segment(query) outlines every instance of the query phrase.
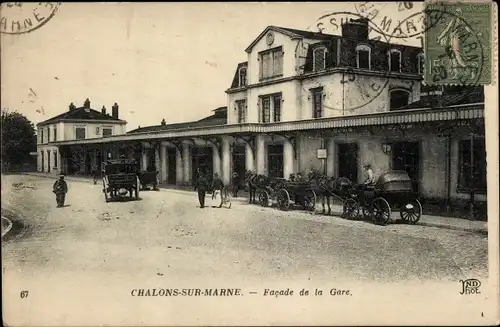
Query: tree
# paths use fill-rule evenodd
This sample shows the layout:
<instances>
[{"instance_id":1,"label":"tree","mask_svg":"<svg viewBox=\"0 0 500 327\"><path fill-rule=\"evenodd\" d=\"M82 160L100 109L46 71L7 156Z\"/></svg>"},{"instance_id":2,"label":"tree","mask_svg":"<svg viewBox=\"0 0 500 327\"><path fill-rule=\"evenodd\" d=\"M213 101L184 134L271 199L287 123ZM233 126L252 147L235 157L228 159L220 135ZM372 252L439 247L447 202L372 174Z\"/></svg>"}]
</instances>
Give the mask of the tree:
<instances>
[{"instance_id":1,"label":"tree","mask_svg":"<svg viewBox=\"0 0 500 327\"><path fill-rule=\"evenodd\" d=\"M30 152L36 151L36 137L34 124L25 116L15 111L10 111L7 109L2 109L1 114L1 143L2 167L9 167L21 165L30 161Z\"/></svg>"}]
</instances>

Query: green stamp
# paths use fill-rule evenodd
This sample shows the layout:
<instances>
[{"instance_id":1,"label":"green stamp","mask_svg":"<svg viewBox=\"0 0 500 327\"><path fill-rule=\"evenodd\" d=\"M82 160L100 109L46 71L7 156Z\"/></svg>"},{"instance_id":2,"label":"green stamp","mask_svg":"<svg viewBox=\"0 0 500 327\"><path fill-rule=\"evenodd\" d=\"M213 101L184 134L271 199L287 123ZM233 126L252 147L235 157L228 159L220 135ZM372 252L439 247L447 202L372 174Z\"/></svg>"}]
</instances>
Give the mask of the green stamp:
<instances>
[{"instance_id":1,"label":"green stamp","mask_svg":"<svg viewBox=\"0 0 500 327\"><path fill-rule=\"evenodd\" d=\"M429 28L425 32L425 83L433 85L485 85L491 83L491 72L492 68L491 55L491 3L472 2L456 3L439 2L426 4L425 13L430 16L439 16L438 20Z\"/></svg>"}]
</instances>

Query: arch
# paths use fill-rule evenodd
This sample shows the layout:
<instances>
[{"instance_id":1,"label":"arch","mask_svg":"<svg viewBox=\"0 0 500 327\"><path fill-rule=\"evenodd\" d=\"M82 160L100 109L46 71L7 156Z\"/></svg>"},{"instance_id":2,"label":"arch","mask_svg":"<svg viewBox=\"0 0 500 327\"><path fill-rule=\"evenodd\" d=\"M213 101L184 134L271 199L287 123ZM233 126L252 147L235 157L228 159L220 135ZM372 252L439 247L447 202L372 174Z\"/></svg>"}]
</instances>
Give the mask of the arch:
<instances>
[{"instance_id":1,"label":"arch","mask_svg":"<svg viewBox=\"0 0 500 327\"><path fill-rule=\"evenodd\" d=\"M419 53L417 56L417 71L419 75L424 75L425 71L425 58L423 53Z\"/></svg>"},{"instance_id":2,"label":"arch","mask_svg":"<svg viewBox=\"0 0 500 327\"><path fill-rule=\"evenodd\" d=\"M313 50L313 71L318 71L326 69L326 47L322 46L318 47Z\"/></svg>"},{"instance_id":3,"label":"arch","mask_svg":"<svg viewBox=\"0 0 500 327\"><path fill-rule=\"evenodd\" d=\"M394 72L401 72L402 58L402 54L400 50L396 49L390 49L388 52L388 59L389 71ZM396 59L398 60L392 60L394 59L392 58ZM397 56L398 57L393 57L393 56Z\"/></svg>"},{"instance_id":4,"label":"arch","mask_svg":"<svg viewBox=\"0 0 500 327\"><path fill-rule=\"evenodd\" d=\"M360 68L371 69L371 47L365 44L359 44L356 48L356 60L357 68ZM367 61L366 59L362 57L360 62L360 52L363 52L361 51L368 52L368 57Z\"/></svg>"},{"instance_id":5,"label":"arch","mask_svg":"<svg viewBox=\"0 0 500 327\"><path fill-rule=\"evenodd\" d=\"M247 84L247 68L245 67L240 67L238 71L238 84L240 87L248 85Z\"/></svg>"},{"instance_id":6,"label":"arch","mask_svg":"<svg viewBox=\"0 0 500 327\"><path fill-rule=\"evenodd\" d=\"M405 88L394 88L389 90L390 106L390 111L397 110L406 109L406 108L410 102L411 95L411 91Z\"/></svg>"}]
</instances>

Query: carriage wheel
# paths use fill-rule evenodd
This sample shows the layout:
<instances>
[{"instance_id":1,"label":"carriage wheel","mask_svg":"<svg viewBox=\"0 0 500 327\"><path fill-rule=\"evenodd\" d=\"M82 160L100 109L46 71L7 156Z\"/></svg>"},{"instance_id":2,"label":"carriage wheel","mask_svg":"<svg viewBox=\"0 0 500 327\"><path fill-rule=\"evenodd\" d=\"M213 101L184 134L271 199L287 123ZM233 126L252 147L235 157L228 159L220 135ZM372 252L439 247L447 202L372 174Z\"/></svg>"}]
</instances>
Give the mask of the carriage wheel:
<instances>
[{"instance_id":1,"label":"carriage wheel","mask_svg":"<svg viewBox=\"0 0 500 327\"><path fill-rule=\"evenodd\" d=\"M269 195L266 190L261 190L259 193L259 204L264 207L267 207L269 204Z\"/></svg>"},{"instance_id":2,"label":"carriage wheel","mask_svg":"<svg viewBox=\"0 0 500 327\"><path fill-rule=\"evenodd\" d=\"M341 217L343 218L350 219L356 219L359 217L360 209L359 202L354 199L350 198L343 202L343 212Z\"/></svg>"},{"instance_id":3,"label":"carriage wheel","mask_svg":"<svg viewBox=\"0 0 500 327\"><path fill-rule=\"evenodd\" d=\"M277 195L278 208L282 210L288 210L290 205L290 197L288 191L284 189L282 189L281 191L280 189L278 196Z\"/></svg>"},{"instance_id":4,"label":"carriage wheel","mask_svg":"<svg viewBox=\"0 0 500 327\"><path fill-rule=\"evenodd\" d=\"M363 218L366 220L367 220L371 219L372 215L372 209L371 207L363 206L361 208Z\"/></svg>"},{"instance_id":5,"label":"carriage wheel","mask_svg":"<svg viewBox=\"0 0 500 327\"><path fill-rule=\"evenodd\" d=\"M103 191L105 198L106 203L110 202L109 201L109 199L110 201L106 188L107 190L106 185L104 177L102 180L103 186Z\"/></svg>"},{"instance_id":6,"label":"carriage wheel","mask_svg":"<svg viewBox=\"0 0 500 327\"><path fill-rule=\"evenodd\" d=\"M373 200L371 213L372 219L373 222L379 224L387 224L391 216L391 209L389 203L384 199L379 197Z\"/></svg>"},{"instance_id":7,"label":"carriage wheel","mask_svg":"<svg viewBox=\"0 0 500 327\"><path fill-rule=\"evenodd\" d=\"M400 211L401 220L407 221L412 224L416 224L419 220L421 216L422 212L422 208L421 204L419 200L414 198L409 201L405 204L401 204Z\"/></svg>"},{"instance_id":8,"label":"carriage wheel","mask_svg":"<svg viewBox=\"0 0 500 327\"><path fill-rule=\"evenodd\" d=\"M303 202L304 200L303 206L304 210L312 211L314 212L315 210L317 198L316 199L316 194L313 189L309 189L305 191L304 198Z\"/></svg>"}]
</instances>

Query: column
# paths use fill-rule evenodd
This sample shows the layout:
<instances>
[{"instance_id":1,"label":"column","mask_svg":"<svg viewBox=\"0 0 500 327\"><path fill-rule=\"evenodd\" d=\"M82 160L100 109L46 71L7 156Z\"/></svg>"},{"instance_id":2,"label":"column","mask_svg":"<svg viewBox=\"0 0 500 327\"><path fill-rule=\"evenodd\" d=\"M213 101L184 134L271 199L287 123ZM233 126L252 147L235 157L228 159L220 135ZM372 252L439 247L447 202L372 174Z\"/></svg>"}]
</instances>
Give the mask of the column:
<instances>
[{"instance_id":1,"label":"column","mask_svg":"<svg viewBox=\"0 0 500 327\"><path fill-rule=\"evenodd\" d=\"M254 171L255 167L254 162L254 155L252 147L248 144L245 144L245 169L248 170Z\"/></svg>"},{"instance_id":2,"label":"column","mask_svg":"<svg viewBox=\"0 0 500 327\"><path fill-rule=\"evenodd\" d=\"M156 146L155 149L155 153L154 151L155 159L154 157L155 163L156 171L161 171L160 153L159 149Z\"/></svg>"},{"instance_id":3,"label":"column","mask_svg":"<svg viewBox=\"0 0 500 327\"><path fill-rule=\"evenodd\" d=\"M176 184L183 184L184 182L184 171L183 164L182 153L176 146Z\"/></svg>"},{"instance_id":4,"label":"column","mask_svg":"<svg viewBox=\"0 0 500 327\"><path fill-rule=\"evenodd\" d=\"M143 143L142 145L141 143L142 152L141 169L141 171L143 171L147 170L148 160L148 148L147 144Z\"/></svg>"},{"instance_id":5,"label":"column","mask_svg":"<svg viewBox=\"0 0 500 327\"><path fill-rule=\"evenodd\" d=\"M232 170L231 167L231 155L229 139L227 138L223 138L222 143L222 180L225 186L226 185L230 185L231 179Z\"/></svg>"},{"instance_id":6,"label":"column","mask_svg":"<svg viewBox=\"0 0 500 327\"><path fill-rule=\"evenodd\" d=\"M167 145L165 144L161 144L160 153L161 158L160 159L160 182L162 183L167 181L168 179L168 171L167 164L168 166L167 149Z\"/></svg>"},{"instance_id":7,"label":"column","mask_svg":"<svg viewBox=\"0 0 500 327\"><path fill-rule=\"evenodd\" d=\"M266 170L265 163L266 163L265 152L266 154L265 147L265 140L263 135L257 135L256 138L256 170L258 174L265 174Z\"/></svg>"},{"instance_id":8,"label":"column","mask_svg":"<svg viewBox=\"0 0 500 327\"><path fill-rule=\"evenodd\" d=\"M183 171L184 175L183 178L184 184L189 185L191 184L191 156L190 145L184 142L183 147Z\"/></svg>"},{"instance_id":9,"label":"column","mask_svg":"<svg viewBox=\"0 0 500 327\"><path fill-rule=\"evenodd\" d=\"M213 171L214 175L216 172L221 178L221 160L218 148L215 146L212 147L213 161Z\"/></svg>"},{"instance_id":10,"label":"column","mask_svg":"<svg viewBox=\"0 0 500 327\"><path fill-rule=\"evenodd\" d=\"M295 173L295 161L293 145L292 144L289 140L285 139L284 141L283 152L283 177L287 179L289 178L291 174Z\"/></svg>"},{"instance_id":11,"label":"column","mask_svg":"<svg viewBox=\"0 0 500 327\"><path fill-rule=\"evenodd\" d=\"M335 143L334 139L330 137L326 141L327 154L326 165L326 170L327 176L332 176L336 175L334 162L336 161L336 150Z\"/></svg>"}]
</instances>

